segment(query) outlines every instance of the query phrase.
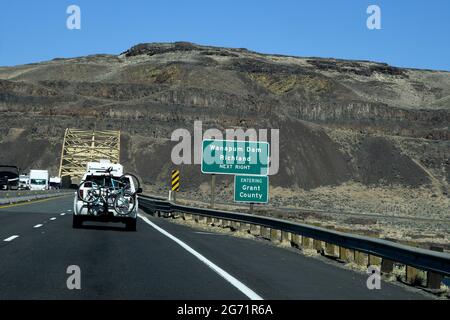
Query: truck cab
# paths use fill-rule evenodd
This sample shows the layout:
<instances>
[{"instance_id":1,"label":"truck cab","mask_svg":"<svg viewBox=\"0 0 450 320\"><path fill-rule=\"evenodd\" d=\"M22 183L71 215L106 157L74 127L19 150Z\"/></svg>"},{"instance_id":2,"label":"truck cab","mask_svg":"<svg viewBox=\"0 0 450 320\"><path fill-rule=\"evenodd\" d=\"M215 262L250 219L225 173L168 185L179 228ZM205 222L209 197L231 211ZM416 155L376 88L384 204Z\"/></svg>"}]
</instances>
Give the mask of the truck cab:
<instances>
[{"instance_id":1,"label":"truck cab","mask_svg":"<svg viewBox=\"0 0 450 320\"><path fill-rule=\"evenodd\" d=\"M136 224L138 209L138 203L137 194L135 197L135 204L133 210L126 215L121 215L114 209L113 205L114 197L103 198L97 203L86 203L83 199L93 188L102 190L102 195L107 194L105 191L112 192L118 188L117 182L119 178L126 181L128 187L128 191L133 194L140 193L141 189L135 185L134 179L130 176L123 174L123 166L119 164L112 164L108 162L88 162L87 169L81 180L80 186L74 196L73 228L81 228L83 221L112 222L121 222L125 224L128 231L136 231Z\"/></svg>"},{"instance_id":2,"label":"truck cab","mask_svg":"<svg viewBox=\"0 0 450 320\"><path fill-rule=\"evenodd\" d=\"M48 170L40 170L32 169L34 170L30 170L30 189L33 190L48 190L49 188L49 174Z\"/></svg>"},{"instance_id":3,"label":"truck cab","mask_svg":"<svg viewBox=\"0 0 450 320\"><path fill-rule=\"evenodd\" d=\"M19 186L19 171L17 166L4 165L0 165L0 190L18 190Z\"/></svg>"}]
</instances>

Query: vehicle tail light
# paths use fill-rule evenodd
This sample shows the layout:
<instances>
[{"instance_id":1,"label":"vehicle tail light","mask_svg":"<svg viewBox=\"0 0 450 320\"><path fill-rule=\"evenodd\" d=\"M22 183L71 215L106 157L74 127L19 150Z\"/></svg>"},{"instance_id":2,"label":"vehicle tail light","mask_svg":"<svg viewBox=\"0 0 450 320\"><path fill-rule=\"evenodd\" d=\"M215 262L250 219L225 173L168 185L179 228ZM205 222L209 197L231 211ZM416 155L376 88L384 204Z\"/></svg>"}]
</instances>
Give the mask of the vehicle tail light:
<instances>
[{"instance_id":1,"label":"vehicle tail light","mask_svg":"<svg viewBox=\"0 0 450 320\"><path fill-rule=\"evenodd\" d=\"M83 199L84 197L84 190L81 189L79 192L80 198Z\"/></svg>"}]
</instances>

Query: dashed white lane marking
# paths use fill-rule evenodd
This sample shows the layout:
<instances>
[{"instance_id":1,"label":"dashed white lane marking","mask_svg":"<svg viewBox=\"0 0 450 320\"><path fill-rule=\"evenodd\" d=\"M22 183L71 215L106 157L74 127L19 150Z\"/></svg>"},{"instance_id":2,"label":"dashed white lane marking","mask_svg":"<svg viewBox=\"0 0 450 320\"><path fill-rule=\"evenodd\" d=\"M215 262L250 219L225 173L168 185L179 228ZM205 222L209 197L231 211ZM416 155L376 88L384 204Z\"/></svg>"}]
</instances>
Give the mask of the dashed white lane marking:
<instances>
[{"instance_id":1,"label":"dashed white lane marking","mask_svg":"<svg viewBox=\"0 0 450 320\"><path fill-rule=\"evenodd\" d=\"M70 209L66 210L69 212L72 212L72 210Z\"/></svg>"},{"instance_id":2,"label":"dashed white lane marking","mask_svg":"<svg viewBox=\"0 0 450 320\"><path fill-rule=\"evenodd\" d=\"M34 226L32 227L34 228L39 228L43 226L43 224L38 224Z\"/></svg>"},{"instance_id":3,"label":"dashed white lane marking","mask_svg":"<svg viewBox=\"0 0 450 320\"><path fill-rule=\"evenodd\" d=\"M62 213L59 215L63 216L67 213Z\"/></svg>"},{"instance_id":4,"label":"dashed white lane marking","mask_svg":"<svg viewBox=\"0 0 450 320\"><path fill-rule=\"evenodd\" d=\"M11 236L3 240L3 241L8 242L9 242L19 237L18 235L15 235Z\"/></svg>"},{"instance_id":5,"label":"dashed white lane marking","mask_svg":"<svg viewBox=\"0 0 450 320\"><path fill-rule=\"evenodd\" d=\"M50 218L51 221L56 220L56 219L57 218L54 217Z\"/></svg>"},{"instance_id":6,"label":"dashed white lane marking","mask_svg":"<svg viewBox=\"0 0 450 320\"><path fill-rule=\"evenodd\" d=\"M139 214L138 216L145 222L152 227L161 233L175 242L183 248L205 264L214 271L245 295L252 300L263 300L263 298L237 279L221 268L209 260L198 252L182 241L171 234L150 221L148 218Z\"/></svg>"}]
</instances>

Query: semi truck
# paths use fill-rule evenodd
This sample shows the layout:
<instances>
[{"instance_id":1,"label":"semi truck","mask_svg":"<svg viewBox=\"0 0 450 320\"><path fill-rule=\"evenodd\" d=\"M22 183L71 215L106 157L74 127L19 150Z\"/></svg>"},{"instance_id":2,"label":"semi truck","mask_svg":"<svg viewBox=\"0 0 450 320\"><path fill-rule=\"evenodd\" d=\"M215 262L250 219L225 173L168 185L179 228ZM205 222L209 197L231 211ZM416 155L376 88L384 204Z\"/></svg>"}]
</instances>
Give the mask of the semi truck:
<instances>
[{"instance_id":1,"label":"semi truck","mask_svg":"<svg viewBox=\"0 0 450 320\"><path fill-rule=\"evenodd\" d=\"M17 166L5 165L0 165L0 190L18 190L19 186L19 170Z\"/></svg>"},{"instance_id":2,"label":"semi truck","mask_svg":"<svg viewBox=\"0 0 450 320\"><path fill-rule=\"evenodd\" d=\"M49 174L48 170L37 170L33 169L35 170L30 170L30 189L33 190L48 190L49 188Z\"/></svg>"}]
</instances>

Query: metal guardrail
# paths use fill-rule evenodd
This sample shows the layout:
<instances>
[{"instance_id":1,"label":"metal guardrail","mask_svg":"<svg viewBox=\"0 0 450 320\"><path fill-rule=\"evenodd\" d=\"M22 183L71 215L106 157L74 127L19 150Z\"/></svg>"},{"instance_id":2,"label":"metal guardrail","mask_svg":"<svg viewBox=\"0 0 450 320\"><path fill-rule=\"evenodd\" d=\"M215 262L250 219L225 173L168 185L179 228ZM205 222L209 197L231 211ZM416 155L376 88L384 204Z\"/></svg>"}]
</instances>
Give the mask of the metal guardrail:
<instances>
[{"instance_id":1,"label":"metal guardrail","mask_svg":"<svg viewBox=\"0 0 450 320\"><path fill-rule=\"evenodd\" d=\"M74 192L74 190L60 189L55 190L24 190L14 191L8 190L10 191L0 191L0 205L2 205L38 199L51 197L68 194Z\"/></svg>"},{"instance_id":2,"label":"metal guardrail","mask_svg":"<svg viewBox=\"0 0 450 320\"><path fill-rule=\"evenodd\" d=\"M153 212L178 212L215 218L262 226L268 228L299 235L328 243L344 248L361 252L419 269L439 274L446 276L450 276L450 254L442 252L438 252L425 249L417 248L385 240L350 234L309 225L282 220L274 218L228 211L216 210L179 205L161 198L141 195L139 199L139 206L145 210Z\"/></svg>"}]
</instances>

